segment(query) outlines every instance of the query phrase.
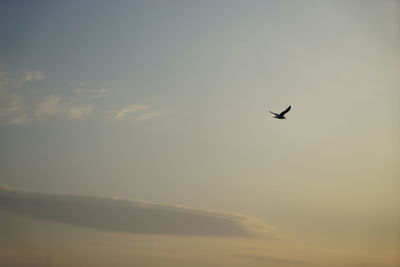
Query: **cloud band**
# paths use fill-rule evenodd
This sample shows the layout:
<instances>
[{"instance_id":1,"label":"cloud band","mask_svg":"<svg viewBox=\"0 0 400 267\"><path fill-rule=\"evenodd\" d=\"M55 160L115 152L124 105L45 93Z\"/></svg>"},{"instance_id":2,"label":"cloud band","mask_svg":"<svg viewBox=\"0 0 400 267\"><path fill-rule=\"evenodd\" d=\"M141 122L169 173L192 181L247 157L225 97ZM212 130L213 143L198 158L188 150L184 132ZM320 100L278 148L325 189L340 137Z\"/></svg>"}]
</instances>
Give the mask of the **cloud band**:
<instances>
[{"instance_id":1,"label":"cloud band","mask_svg":"<svg viewBox=\"0 0 400 267\"><path fill-rule=\"evenodd\" d=\"M278 234L273 228L262 222L253 218L231 213L218 212L177 206L156 204L147 202L121 199L116 198L84 195L56 194L44 193L20 190L12 188L0 186L0 209L21 215L80 226L102 230L142 234L192 235L207 236L232 236L277 238Z\"/></svg>"}]
</instances>

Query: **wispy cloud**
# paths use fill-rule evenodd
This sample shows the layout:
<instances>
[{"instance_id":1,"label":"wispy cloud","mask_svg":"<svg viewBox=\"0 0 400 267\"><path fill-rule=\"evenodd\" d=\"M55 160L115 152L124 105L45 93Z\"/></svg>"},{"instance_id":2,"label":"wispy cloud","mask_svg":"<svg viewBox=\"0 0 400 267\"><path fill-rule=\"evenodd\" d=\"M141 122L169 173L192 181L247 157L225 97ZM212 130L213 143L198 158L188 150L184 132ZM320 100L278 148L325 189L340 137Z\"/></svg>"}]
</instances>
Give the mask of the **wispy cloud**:
<instances>
[{"instance_id":1,"label":"wispy cloud","mask_svg":"<svg viewBox=\"0 0 400 267\"><path fill-rule=\"evenodd\" d=\"M3 114L7 115L22 111L23 109L23 103L22 99L19 95L10 93L8 94L0 94L0 113Z\"/></svg>"},{"instance_id":2,"label":"wispy cloud","mask_svg":"<svg viewBox=\"0 0 400 267\"><path fill-rule=\"evenodd\" d=\"M29 71L22 74L12 73L5 71L0 65L0 121L15 124L21 124L41 120L47 117L58 117L63 116L70 119L80 120L89 117L92 113L94 103L87 98L99 98L112 91L121 89L120 84L113 82L98 84L91 82L69 83L68 86L76 89L55 93L43 88L37 93L32 94L32 86L33 82L43 80L47 78L43 72L39 70L35 71ZM126 120L126 121L139 123L157 118L163 115L165 112L152 109L150 106L142 104L133 104L117 110L101 112L101 107L97 110L104 114L111 114L112 119L121 121Z\"/></svg>"},{"instance_id":3,"label":"wispy cloud","mask_svg":"<svg viewBox=\"0 0 400 267\"><path fill-rule=\"evenodd\" d=\"M134 104L136 105L131 105L127 107L120 110L116 111L114 116L112 117L117 120L122 120L127 119L129 114L136 113L140 111L150 110L150 107L145 105L140 105Z\"/></svg>"},{"instance_id":4,"label":"wispy cloud","mask_svg":"<svg viewBox=\"0 0 400 267\"><path fill-rule=\"evenodd\" d=\"M24 112L24 104L23 100L19 95L12 93L1 93L0 91L0 120L15 124L22 123L23 121L20 116L24 116L23 112Z\"/></svg>"},{"instance_id":5,"label":"wispy cloud","mask_svg":"<svg viewBox=\"0 0 400 267\"><path fill-rule=\"evenodd\" d=\"M34 113L36 116L49 115L54 115L62 112L62 108L60 105L60 97L53 95L51 95L42 101L38 103L35 109Z\"/></svg>"},{"instance_id":6,"label":"wispy cloud","mask_svg":"<svg viewBox=\"0 0 400 267\"><path fill-rule=\"evenodd\" d=\"M0 120L13 124L20 124L28 121L27 108L25 107L24 94L20 92L16 92L17 89L23 88L24 83L29 82L46 79L45 78L44 74L40 71L25 72L23 76L17 75L12 75L8 72L0 68Z\"/></svg>"},{"instance_id":7,"label":"wispy cloud","mask_svg":"<svg viewBox=\"0 0 400 267\"><path fill-rule=\"evenodd\" d=\"M162 111L152 111L150 106L137 104L134 104L113 112L113 119L118 120L128 120L139 123L157 118L161 116L166 112Z\"/></svg>"},{"instance_id":8,"label":"wispy cloud","mask_svg":"<svg viewBox=\"0 0 400 267\"><path fill-rule=\"evenodd\" d=\"M1 66L0 67L0 92L5 91L16 89L21 87L26 83L35 81L44 80L46 77L43 73L42 71L28 71L21 75L22 74L16 74L12 75Z\"/></svg>"},{"instance_id":9,"label":"wispy cloud","mask_svg":"<svg viewBox=\"0 0 400 267\"><path fill-rule=\"evenodd\" d=\"M17 116L9 119L9 123L14 124L20 124L28 122L28 118L26 114L22 114L22 115Z\"/></svg>"},{"instance_id":10,"label":"wispy cloud","mask_svg":"<svg viewBox=\"0 0 400 267\"><path fill-rule=\"evenodd\" d=\"M58 194L53 194L19 190L0 186L0 209L21 215L96 229L119 232L147 234L188 235L211 236L236 236L270 238L280 238L279 234L275 229L263 222L249 217L237 214L205 210L169 205L164 205L141 201L128 200L116 198L84 195Z\"/></svg>"},{"instance_id":11,"label":"wispy cloud","mask_svg":"<svg viewBox=\"0 0 400 267\"><path fill-rule=\"evenodd\" d=\"M96 94L102 94L113 91L109 88L104 88L98 89L100 88L95 89L91 88L76 88L72 91L75 93L79 93Z\"/></svg>"},{"instance_id":12,"label":"wispy cloud","mask_svg":"<svg viewBox=\"0 0 400 267\"><path fill-rule=\"evenodd\" d=\"M63 101L61 97L56 95L51 95L42 101L38 103L35 109L34 114L38 117L49 115L56 115L58 114L65 115L69 118L74 119L83 119L91 113L92 107L89 105L81 105L70 103L66 101Z\"/></svg>"},{"instance_id":13,"label":"wispy cloud","mask_svg":"<svg viewBox=\"0 0 400 267\"><path fill-rule=\"evenodd\" d=\"M104 97L104 95L109 93L116 89L111 85L113 84L104 84L100 85L94 84L90 82L81 82L75 86L77 87L73 89L73 93L77 94L81 94L89 96L89 97L98 98Z\"/></svg>"},{"instance_id":14,"label":"wispy cloud","mask_svg":"<svg viewBox=\"0 0 400 267\"><path fill-rule=\"evenodd\" d=\"M40 71L35 71L33 72L26 72L22 78L20 79L23 81L28 81L26 82L41 80L45 79L47 77Z\"/></svg>"},{"instance_id":15,"label":"wispy cloud","mask_svg":"<svg viewBox=\"0 0 400 267\"><path fill-rule=\"evenodd\" d=\"M10 76L8 72L3 70L0 64L0 93L1 93L10 89L12 81L11 80Z\"/></svg>"},{"instance_id":16,"label":"wispy cloud","mask_svg":"<svg viewBox=\"0 0 400 267\"><path fill-rule=\"evenodd\" d=\"M92 110L92 106L88 105L82 105L80 106L71 106L66 109L65 112L68 116L69 118L74 119L82 119L86 117L91 114Z\"/></svg>"}]
</instances>

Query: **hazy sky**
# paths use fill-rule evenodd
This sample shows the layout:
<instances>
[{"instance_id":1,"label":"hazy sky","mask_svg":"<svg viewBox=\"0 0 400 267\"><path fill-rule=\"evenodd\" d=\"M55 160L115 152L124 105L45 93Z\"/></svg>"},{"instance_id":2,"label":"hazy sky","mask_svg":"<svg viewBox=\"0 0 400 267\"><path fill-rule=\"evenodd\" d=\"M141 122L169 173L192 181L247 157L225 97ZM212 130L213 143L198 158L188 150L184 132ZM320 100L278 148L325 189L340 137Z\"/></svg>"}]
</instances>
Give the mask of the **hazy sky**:
<instances>
[{"instance_id":1,"label":"hazy sky","mask_svg":"<svg viewBox=\"0 0 400 267\"><path fill-rule=\"evenodd\" d=\"M0 184L39 192L114 196L166 204L237 213L257 217L287 234L312 246L350 253L353 260L342 265L365 262L365 254L385 258L388 267L399 263L400 221L400 138L399 108L400 90L400 1L375 1L177 1L4 1L0 2ZM286 120L274 120L268 110L281 111L292 104ZM297 262L273 261L276 266L291 266ZM156 262L148 266L160 266Z\"/></svg>"}]
</instances>

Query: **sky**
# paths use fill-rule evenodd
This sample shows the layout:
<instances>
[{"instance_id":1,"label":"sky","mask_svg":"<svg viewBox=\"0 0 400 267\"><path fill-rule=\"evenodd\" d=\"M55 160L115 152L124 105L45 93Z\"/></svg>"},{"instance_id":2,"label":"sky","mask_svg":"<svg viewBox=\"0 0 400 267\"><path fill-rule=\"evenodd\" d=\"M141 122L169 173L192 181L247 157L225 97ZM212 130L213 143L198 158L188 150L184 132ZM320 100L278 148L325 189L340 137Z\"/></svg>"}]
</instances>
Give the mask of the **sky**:
<instances>
[{"instance_id":1,"label":"sky","mask_svg":"<svg viewBox=\"0 0 400 267\"><path fill-rule=\"evenodd\" d=\"M8 234L7 240L0 242L0 254L8 266L82 266L99 264L125 266L135 263L145 266L214 266L397 266L400 262L400 139L399 108L400 90L400 1L389 0L273 1L64 1L0 1L0 213L3 232ZM100 226L89 218L82 218L82 206L92 210L93 218L114 217ZM268 111L280 112L290 105L292 109L283 121L274 119ZM150 226L145 232L136 227L136 219Z\"/></svg>"}]
</instances>

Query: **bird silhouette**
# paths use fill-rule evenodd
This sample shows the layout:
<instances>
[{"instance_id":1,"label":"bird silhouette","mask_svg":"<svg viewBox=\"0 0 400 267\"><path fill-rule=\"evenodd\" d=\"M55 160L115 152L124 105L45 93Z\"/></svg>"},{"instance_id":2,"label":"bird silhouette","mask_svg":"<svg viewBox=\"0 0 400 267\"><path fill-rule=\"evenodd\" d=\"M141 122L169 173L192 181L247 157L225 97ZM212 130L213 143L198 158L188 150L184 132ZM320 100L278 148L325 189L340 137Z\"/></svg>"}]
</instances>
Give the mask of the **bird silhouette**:
<instances>
[{"instance_id":1,"label":"bird silhouette","mask_svg":"<svg viewBox=\"0 0 400 267\"><path fill-rule=\"evenodd\" d=\"M286 119L284 115L291 110L291 106L290 106L287 108L282 112L278 114L279 113L275 113L271 111L269 111L269 112L275 115L274 118L281 119Z\"/></svg>"}]
</instances>

